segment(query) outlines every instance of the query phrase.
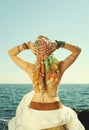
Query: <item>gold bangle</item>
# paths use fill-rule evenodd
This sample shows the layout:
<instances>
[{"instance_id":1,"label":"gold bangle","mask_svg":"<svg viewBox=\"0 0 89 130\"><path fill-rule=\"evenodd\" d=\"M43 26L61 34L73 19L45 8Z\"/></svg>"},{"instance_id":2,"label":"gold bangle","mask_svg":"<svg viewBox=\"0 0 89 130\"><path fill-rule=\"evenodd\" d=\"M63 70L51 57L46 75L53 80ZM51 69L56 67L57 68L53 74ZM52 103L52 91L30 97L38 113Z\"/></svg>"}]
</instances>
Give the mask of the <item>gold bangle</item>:
<instances>
[{"instance_id":1,"label":"gold bangle","mask_svg":"<svg viewBox=\"0 0 89 130\"><path fill-rule=\"evenodd\" d=\"M18 52L20 52L20 48L21 47L17 46L18 50Z\"/></svg>"}]
</instances>

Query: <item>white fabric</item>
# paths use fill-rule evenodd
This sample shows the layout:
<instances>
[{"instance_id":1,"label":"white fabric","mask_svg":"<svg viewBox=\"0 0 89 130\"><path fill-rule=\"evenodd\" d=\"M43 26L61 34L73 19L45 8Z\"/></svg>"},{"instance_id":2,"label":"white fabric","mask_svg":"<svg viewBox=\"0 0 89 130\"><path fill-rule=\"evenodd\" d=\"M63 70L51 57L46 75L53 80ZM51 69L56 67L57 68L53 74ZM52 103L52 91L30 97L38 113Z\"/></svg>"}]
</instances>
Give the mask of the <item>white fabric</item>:
<instances>
[{"instance_id":1,"label":"white fabric","mask_svg":"<svg viewBox=\"0 0 89 130\"><path fill-rule=\"evenodd\" d=\"M47 128L49 128L57 126L66 124L66 125L68 129L69 130L85 130L83 126L78 119L76 113L71 109L69 107L63 106L63 108L54 110L46 111L48 110L44 111L43 110L41 111L32 109L31 110L28 106L31 100L34 93L33 91L29 93L24 96L21 101L17 108L16 115L15 117L10 120L8 125L9 129L10 130L39 130Z\"/></svg>"}]
</instances>

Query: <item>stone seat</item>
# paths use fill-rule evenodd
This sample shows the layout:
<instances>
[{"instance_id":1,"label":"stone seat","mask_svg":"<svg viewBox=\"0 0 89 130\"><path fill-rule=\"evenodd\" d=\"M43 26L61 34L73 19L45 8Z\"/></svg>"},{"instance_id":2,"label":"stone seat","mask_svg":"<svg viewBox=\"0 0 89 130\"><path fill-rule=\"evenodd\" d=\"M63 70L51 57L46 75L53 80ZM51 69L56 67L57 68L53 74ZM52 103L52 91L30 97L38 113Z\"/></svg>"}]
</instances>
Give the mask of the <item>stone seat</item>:
<instances>
[{"instance_id":1,"label":"stone seat","mask_svg":"<svg viewBox=\"0 0 89 130\"><path fill-rule=\"evenodd\" d=\"M67 130L65 125L63 126L58 126L50 128L42 129L43 130Z\"/></svg>"}]
</instances>

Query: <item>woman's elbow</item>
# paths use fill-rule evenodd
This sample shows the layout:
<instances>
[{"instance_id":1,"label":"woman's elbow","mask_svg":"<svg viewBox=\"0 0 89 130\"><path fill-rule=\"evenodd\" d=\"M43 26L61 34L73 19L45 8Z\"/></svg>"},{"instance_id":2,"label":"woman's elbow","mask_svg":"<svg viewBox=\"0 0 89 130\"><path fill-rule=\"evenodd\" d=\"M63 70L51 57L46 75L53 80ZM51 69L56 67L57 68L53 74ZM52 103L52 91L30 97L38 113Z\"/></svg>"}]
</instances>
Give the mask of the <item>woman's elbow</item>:
<instances>
[{"instance_id":1,"label":"woman's elbow","mask_svg":"<svg viewBox=\"0 0 89 130\"><path fill-rule=\"evenodd\" d=\"M79 54L82 50L79 46L78 48L78 52Z\"/></svg>"},{"instance_id":2,"label":"woman's elbow","mask_svg":"<svg viewBox=\"0 0 89 130\"><path fill-rule=\"evenodd\" d=\"M9 57L11 54L9 49L8 53Z\"/></svg>"},{"instance_id":3,"label":"woman's elbow","mask_svg":"<svg viewBox=\"0 0 89 130\"><path fill-rule=\"evenodd\" d=\"M78 56L80 54L81 50L81 48L77 46L76 45L76 49L73 54L73 55Z\"/></svg>"},{"instance_id":4,"label":"woman's elbow","mask_svg":"<svg viewBox=\"0 0 89 130\"><path fill-rule=\"evenodd\" d=\"M80 54L81 50L80 46L79 48L78 46L77 49L75 53L76 57L77 56Z\"/></svg>"},{"instance_id":5,"label":"woman's elbow","mask_svg":"<svg viewBox=\"0 0 89 130\"><path fill-rule=\"evenodd\" d=\"M9 50L8 53L8 54L11 58L13 56L11 50Z\"/></svg>"}]
</instances>

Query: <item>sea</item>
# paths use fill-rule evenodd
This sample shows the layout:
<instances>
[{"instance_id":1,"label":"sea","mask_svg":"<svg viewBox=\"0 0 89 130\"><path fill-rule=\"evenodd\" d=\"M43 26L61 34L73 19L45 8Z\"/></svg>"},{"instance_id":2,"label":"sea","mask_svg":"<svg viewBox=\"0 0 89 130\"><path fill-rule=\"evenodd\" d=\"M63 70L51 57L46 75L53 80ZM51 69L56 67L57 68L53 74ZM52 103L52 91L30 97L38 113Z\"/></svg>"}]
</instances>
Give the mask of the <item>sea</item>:
<instances>
[{"instance_id":1,"label":"sea","mask_svg":"<svg viewBox=\"0 0 89 130\"><path fill-rule=\"evenodd\" d=\"M32 85L30 84L0 84L0 119L8 120L15 116L16 111L17 107L19 104L23 96L29 92L33 90ZM77 110L80 111L84 110L89 108L89 84L62 84L59 86L58 95L63 104L67 106Z\"/></svg>"}]
</instances>

